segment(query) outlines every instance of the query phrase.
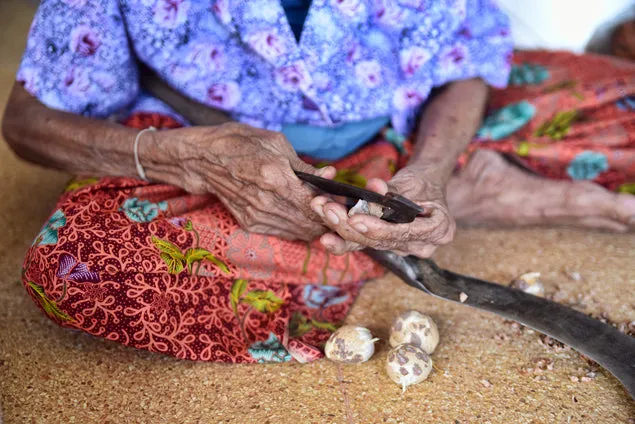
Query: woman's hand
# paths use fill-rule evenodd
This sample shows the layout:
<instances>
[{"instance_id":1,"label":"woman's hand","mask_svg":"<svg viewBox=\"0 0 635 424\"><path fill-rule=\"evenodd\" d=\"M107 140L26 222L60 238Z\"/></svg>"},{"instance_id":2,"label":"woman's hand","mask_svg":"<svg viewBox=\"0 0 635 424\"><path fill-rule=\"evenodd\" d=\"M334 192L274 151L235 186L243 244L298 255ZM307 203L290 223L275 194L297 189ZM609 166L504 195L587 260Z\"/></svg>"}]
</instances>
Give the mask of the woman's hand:
<instances>
[{"instance_id":1,"label":"woman's hand","mask_svg":"<svg viewBox=\"0 0 635 424\"><path fill-rule=\"evenodd\" d=\"M283 135L279 133L255 128L244 124L228 123L215 127L192 127L152 133L152 139L140 153L142 163L146 168L149 177L177 185L193 194L214 194L220 199L237 220L242 228L248 231L273 235L287 239L312 240L327 231L320 218L310 209L310 202L314 195L313 191L294 175L294 169L332 179L336 170L331 167L317 169L303 162ZM164 166L158 165L152 157L158 151L168 152L169 160L173 165L166 170Z\"/></svg>"},{"instance_id":2,"label":"woman's hand","mask_svg":"<svg viewBox=\"0 0 635 424\"><path fill-rule=\"evenodd\" d=\"M322 244L333 253L340 254L369 247L379 250L390 250L403 255L413 255L424 258L430 257L439 246L449 243L454 237L456 224L447 207L443 187L426 178L424 169L413 166L407 166L401 170L387 183L378 179L368 180L367 188L383 195L388 191L397 193L411 200L429 211L429 217L418 217L410 224L392 224L373 216L359 214L349 217L345 208L340 204L331 201L327 197L317 196L311 202L312 209L322 217L325 223L334 233L324 234L321 238Z\"/></svg>"}]
</instances>

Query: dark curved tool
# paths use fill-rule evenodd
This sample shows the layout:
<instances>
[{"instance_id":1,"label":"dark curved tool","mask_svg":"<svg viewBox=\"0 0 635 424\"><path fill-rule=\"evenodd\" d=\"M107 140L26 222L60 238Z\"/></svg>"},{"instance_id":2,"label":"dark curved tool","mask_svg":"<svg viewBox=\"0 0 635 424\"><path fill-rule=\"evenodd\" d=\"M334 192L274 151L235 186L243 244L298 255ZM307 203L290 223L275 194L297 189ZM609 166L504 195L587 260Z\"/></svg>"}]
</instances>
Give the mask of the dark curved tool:
<instances>
[{"instance_id":1,"label":"dark curved tool","mask_svg":"<svg viewBox=\"0 0 635 424\"><path fill-rule=\"evenodd\" d=\"M526 293L522 291L451 272L440 268L430 259L421 259L413 256L403 257L391 252L366 249L366 253L411 286L437 297L488 311L520 323L552 337L570 346L600 364L609 371L625 386L631 397L635 400L635 339L624 334L611 326L561 304ZM328 193L380 204L385 207L382 219L396 223L411 222L424 211L411 201L395 194L385 197L373 192L350 185L296 172L299 178Z\"/></svg>"}]
</instances>

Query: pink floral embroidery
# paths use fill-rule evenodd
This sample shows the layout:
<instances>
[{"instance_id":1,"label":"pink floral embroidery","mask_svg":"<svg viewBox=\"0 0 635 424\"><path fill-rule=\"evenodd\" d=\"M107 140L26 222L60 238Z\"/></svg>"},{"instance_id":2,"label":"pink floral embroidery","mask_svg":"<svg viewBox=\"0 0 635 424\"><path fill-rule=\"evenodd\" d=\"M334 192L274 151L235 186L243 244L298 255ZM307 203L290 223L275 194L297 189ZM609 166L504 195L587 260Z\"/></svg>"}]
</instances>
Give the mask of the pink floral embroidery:
<instances>
[{"instance_id":1,"label":"pink floral embroidery","mask_svg":"<svg viewBox=\"0 0 635 424\"><path fill-rule=\"evenodd\" d=\"M355 67L356 76L363 84L370 88L375 88L380 84L381 80L381 69L380 65L377 61L371 60L359 62Z\"/></svg>"},{"instance_id":2,"label":"pink floral embroidery","mask_svg":"<svg viewBox=\"0 0 635 424\"><path fill-rule=\"evenodd\" d=\"M91 87L91 82L89 76L89 72L88 68L72 67L67 73L63 81L63 86L68 93L74 96L84 96L88 92Z\"/></svg>"},{"instance_id":3,"label":"pink floral embroidery","mask_svg":"<svg viewBox=\"0 0 635 424\"><path fill-rule=\"evenodd\" d=\"M102 302L107 292L107 288L93 284L89 284L91 285L86 285L86 289L84 290L84 294L89 300L95 301Z\"/></svg>"},{"instance_id":4,"label":"pink floral embroidery","mask_svg":"<svg viewBox=\"0 0 635 424\"><path fill-rule=\"evenodd\" d=\"M101 44L96 32L93 29L86 25L81 25L72 30L70 37L70 42L69 44L72 51L86 56L91 56L95 54Z\"/></svg>"},{"instance_id":5,"label":"pink floral embroidery","mask_svg":"<svg viewBox=\"0 0 635 424\"><path fill-rule=\"evenodd\" d=\"M207 72L218 72L223 70L225 65L225 55L222 46L208 43L200 43L192 48L191 52L188 56L188 60L202 69Z\"/></svg>"},{"instance_id":6,"label":"pink floral embroidery","mask_svg":"<svg viewBox=\"0 0 635 424\"><path fill-rule=\"evenodd\" d=\"M364 11L365 7L361 0L331 0L331 4L337 8L340 12L349 17L353 17L357 15L361 15Z\"/></svg>"},{"instance_id":7,"label":"pink floral embroidery","mask_svg":"<svg viewBox=\"0 0 635 424\"><path fill-rule=\"evenodd\" d=\"M411 109L417 106L427 97L416 89L412 88L400 87L395 92L393 98L393 105L399 110L406 110Z\"/></svg>"},{"instance_id":8,"label":"pink floral embroidery","mask_svg":"<svg viewBox=\"0 0 635 424\"><path fill-rule=\"evenodd\" d=\"M277 83L286 90L291 91L302 90L306 90L311 84L310 76L308 74L302 62L297 62L291 65L280 68L275 71L275 78Z\"/></svg>"},{"instance_id":9,"label":"pink floral embroidery","mask_svg":"<svg viewBox=\"0 0 635 424\"><path fill-rule=\"evenodd\" d=\"M169 310L171 301L170 297L164 293L159 293L155 292L152 296L152 300L150 304L150 309L154 312L160 315L164 313Z\"/></svg>"},{"instance_id":10,"label":"pink floral embroidery","mask_svg":"<svg viewBox=\"0 0 635 424\"><path fill-rule=\"evenodd\" d=\"M397 25L401 23L404 19L404 11L392 0L378 0L374 3L376 8L374 12L374 16L377 22L383 25L390 26Z\"/></svg>"},{"instance_id":11,"label":"pink floral embroidery","mask_svg":"<svg viewBox=\"0 0 635 424\"><path fill-rule=\"evenodd\" d=\"M154 9L154 22L166 28L173 29L183 24L187 21L187 15L190 5L190 0L158 0Z\"/></svg>"},{"instance_id":12,"label":"pink floral embroidery","mask_svg":"<svg viewBox=\"0 0 635 424\"><path fill-rule=\"evenodd\" d=\"M404 50L400 54L400 65L403 72L406 77L411 77L420 69L422 65L426 63L431 57L430 53L426 50L418 46L414 46Z\"/></svg>"},{"instance_id":13,"label":"pink floral embroidery","mask_svg":"<svg viewBox=\"0 0 635 424\"><path fill-rule=\"evenodd\" d=\"M355 62L360 59L361 55L361 51L360 44L357 42L353 42L347 53L346 58L347 63L351 64Z\"/></svg>"},{"instance_id":14,"label":"pink floral embroidery","mask_svg":"<svg viewBox=\"0 0 635 424\"><path fill-rule=\"evenodd\" d=\"M21 83L28 92L33 93L37 92L38 84L37 86L38 80L35 69L29 68L21 68L18 73L17 77L17 81Z\"/></svg>"},{"instance_id":15,"label":"pink floral embroidery","mask_svg":"<svg viewBox=\"0 0 635 424\"><path fill-rule=\"evenodd\" d=\"M228 0L216 0L212 8L213 13L217 16L221 23L228 24L231 20L231 16L229 12L229 7Z\"/></svg>"},{"instance_id":16,"label":"pink floral embroidery","mask_svg":"<svg viewBox=\"0 0 635 424\"><path fill-rule=\"evenodd\" d=\"M241 92L239 86L234 82L228 82L226 83L216 83L209 87L207 93L207 98L210 105L223 109L230 109L236 106L241 99Z\"/></svg>"},{"instance_id":17,"label":"pink floral embroidery","mask_svg":"<svg viewBox=\"0 0 635 424\"><path fill-rule=\"evenodd\" d=\"M117 81L113 75L107 72L99 71L93 73L92 80L102 88L104 92L108 92L114 88Z\"/></svg>"},{"instance_id":18,"label":"pink floral embroidery","mask_svg":"<svg viewBox=\"0 0 635 424\"><path fill-rule=\"evenodd\" d=\"M447 72L452 72L457 69L461 68L463 64L466 60L468 52L465 46L459 44L455 44L455 45L451 47L444 50L441 55L441 65L443 69Z\"/></svg>"},{"instance_id":19,"label":"pink floral embroidery","mask_svg":"<svg viewBox=\"0 0 635 424\"><path fill-rule=\"evenodd\" d=\"M274 259L274 248L265 237L254 237L249 233L242 230L236 230L227 240L228 249L227 254L228 262L240 269L244 270L248 273L250 278L257 279L265 279L271 276L276 267Z\"/></svg>"},{"instance_id":20,"label":"pink floral embroidery","mask_svg":"<svg viewBox=\"0 0 635 424\"><path fill-rule=\"evenodd\" d=\"M253 48L257 52L269 60L273 60L282 55L286 52L286 48L282 39L272 30L265 30L267 31L262 31L252 34L247 37L248 42Z\"/></svg>"}]
</instances>

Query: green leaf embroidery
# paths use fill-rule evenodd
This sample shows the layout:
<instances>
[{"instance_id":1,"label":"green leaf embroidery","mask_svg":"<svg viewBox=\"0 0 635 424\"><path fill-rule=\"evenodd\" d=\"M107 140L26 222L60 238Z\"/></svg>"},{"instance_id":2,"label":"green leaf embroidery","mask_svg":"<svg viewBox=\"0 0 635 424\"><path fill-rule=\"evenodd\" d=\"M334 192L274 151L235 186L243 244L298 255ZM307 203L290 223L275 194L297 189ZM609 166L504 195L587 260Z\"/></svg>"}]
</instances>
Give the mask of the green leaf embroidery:
<instances>
[{"instance_id":1,"label":"green leaf embroidery","mask_svg":"<svg viewBox=\"0 0 635 424\"><path fill-rule=\"evenodd\" d=\"M307 317L298 312L294 312L289 324L289 333L290 337L294 338L298 338L311 331L313 327L307 318Z\"/></svg>"},{"instance_id":2,"label":"green leaf embroidery","mask_svg":"<svg viewBox=\"0 0 635 424\"><path fill-rule=\"evenodd\" d=\"M335 324L327 322L322 322L314 320L310 320L313 327L320 329L326 330L331 332L335 332L338 328Z\"/></svg>"},{"instance_id":3,"label":"green leaf embroidery","mask_svg":"<svg viewBox=\"0 0 635 424\"><path fill-rule=\"evenodd\" d=\"M37 296L40 303L46 313L52 318L57 320L61 322L70 322L74 319L68 315L64 312L59 309L56 303L48 298L44 292L43 288L30 281L29 280L28 284Z\"/></svg>"},{"instance_id":4,"label":"green leaf embroidery","mask_svg":"<svg viewBox=\"0 0 635 424\"><path fill-rule=\"evenodd\" d=\"M173 274L178 274L183 270L185 265L183 260L162 252L160 255L161 259L166 263L168 269L168 273Z\"/></svg>"},{"instance_id":5,"label":"green leaf embroidery","mask_svg":"<svg viewBox=\"0 0 635 424\"><path fill-rule=\"evenodd\" d=\"M152 241L161 252L160 255L161 259L165 262L168 268L168 272L171 274L177 274L182 271L186 264L186 259L177 246L168 241L159 239L153 236Z\"/></svg>"},{"instance_id":6,"label":"green leaf embroidery","mask_svg":"<svg viewBox=\"0 0 635 424\"><path fill-rule=\"evenodd\" d=\"M65 192L69 192L74 191L80 188L97 183L99 179L95 178L89 178L80 180L75 179L68 183L68 184L65 189Z\"/></svg>"},{"instance_id":7,"label":"green leaf embroidery","mask_svg":"<svg viewBox=\"0 0 635 424\"><path fill-rule=\"evenodd\" d=\"M201 261L205 259L213 263L223 271L223 272L228 273L230 272L226 264L219 260L207 250L202 248L191 248L186 251L185 257L188 268L191 272L193 263Z\"/></svg>"},{"instance_id":8,"label":"green leaf embroidery","mask_svg":"<svg viewBox=\"0 0 635 424\"><path fill-rule=\"evenodd\" d=\"M188 220L185 224L183 228L187 231L192 231L193 229L193 225L191 220Z\"/></svg>"},{"instance_id":9,"label":"green leaf embroidery","mask_svg":"<svg viewBox=\"0 0 635 424\"><path fill-rule=\"evenodd\" d=\"M545 122L536 130L535 134L537 137L548 136L554 140L559 140L567 135L573 122L582 118L578 111L574 109L574 110L559 112L550 120Z\"/></svg>"},{"instance_id":10,"label":"green leaf embroidery","mask_svg":"<svg viewBox=\"0 0 635 424\"><path fill-rule=\"evenodd\" d=\"M193 263L202 261L204 259L209 255L211 255L210 252L205 249L201 248L191 248L186 251L185 255L187 266L191 273Z\"/></svg>"},{"instance_id":11,"label":"green leaf embroidery","mask_svg":"<svg viewBox=\"0 0 635 424\"><path fill-rule=\"evenodd\" d=\"M246 289L248 284L248 281L244 279L238 279L233 282L230 294L230 301L235 314L238 315L237 306L240 301L242 295Z\"/></svg>"},{"instance_id":12,"label":"green leaf embroidery","mask_svg":"<svg viewBox=\"0 0 635 424\"><path fill-rule=\"evenodd\" d=\"M273 313L280 309L284 301L278 297L271 291L254 290L245 294L245 295L241 301L253 307L261 313Z\"/></svg>"},{"instance_id":13,"label":"green leaf embroidery","mask_svg":"<svg viewBox=\"0 0 635 424\"><path fill-rule=\"evenodd\" d=\"M213 263L223 271L225 273L229 275L230 271L229 269L225 263L221 261L211 254L210 254L204 259L206 259Z\"/></svg>"}]
</instances>

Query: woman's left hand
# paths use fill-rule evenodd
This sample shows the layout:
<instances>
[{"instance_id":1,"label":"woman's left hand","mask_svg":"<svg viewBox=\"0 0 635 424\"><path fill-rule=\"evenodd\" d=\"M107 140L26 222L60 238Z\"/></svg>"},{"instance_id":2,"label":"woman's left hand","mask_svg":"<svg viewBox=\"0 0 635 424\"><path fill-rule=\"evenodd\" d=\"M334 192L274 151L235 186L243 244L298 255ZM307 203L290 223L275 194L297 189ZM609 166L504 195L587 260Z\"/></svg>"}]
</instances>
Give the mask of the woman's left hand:
<instances>
[{"instance_id":1,"label":"woman's left hand","mask_svg":"<svg viewBox=\"0 0 635 424\"><path fill-rule=\"evenodd\" d=\"M440 245L448 244L453 239L456 227L455 221L450 213L445 200L444 187L427 179L424 169L413 166L407 166L402 169L387 183L379 179L370 179L367 184L367 189L383 194L389 191L397 193L411 200L428 211L429 216L416 218L413 222L405 224L392 224L370 215L358 214L349 217L345 207L324 196L315 197L311 202L311 208L324 219L324 224L334 232L322 235L320 241L331 253L340 254L369 247L378 250L390 250L402 255L413 255L423 258L430 257Z\"/></svg>"}]
</instances>

